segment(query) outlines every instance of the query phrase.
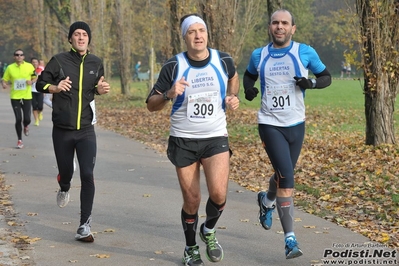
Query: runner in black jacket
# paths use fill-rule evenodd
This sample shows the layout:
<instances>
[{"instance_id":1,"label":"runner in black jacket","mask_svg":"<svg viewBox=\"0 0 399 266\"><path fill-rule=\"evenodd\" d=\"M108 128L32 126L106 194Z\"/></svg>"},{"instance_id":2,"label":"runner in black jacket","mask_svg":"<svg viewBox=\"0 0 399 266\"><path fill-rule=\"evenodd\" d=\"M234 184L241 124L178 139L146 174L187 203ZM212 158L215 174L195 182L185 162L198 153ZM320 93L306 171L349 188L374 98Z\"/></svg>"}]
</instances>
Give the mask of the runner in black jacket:
<instances>
[{"instance_id":1,"label":"runner in black jacket","mask_svg":"<svg viewBox=\"0 0 399 266\"><path fill-rule=\"evenodd\" d=\"M93 173L96 156L96 137L94 129L96 118L94 99L94 94L104 94L109 92L110 86L104 79L104 71L101 59L89 53L88 48L91 38L91 32L89 27L85 22L79 21L72 24L69 31L68 39L72 46L71 51L58 54L52 57L37 82L36 89L40 92L53 94L53 110L52 114L53 128L52 138L59 172L57 178L60 188L57 194L57 204L61 207L68 205L70 184L74 170L73 165L74 152L76 151L80 169L81 183L81 191L80 195L81 205L81 213L80 224L75 239L87 242L93 242L94 238L90 230L91 222L91 215L95 190Z\"/></svg>"}]
</instances>

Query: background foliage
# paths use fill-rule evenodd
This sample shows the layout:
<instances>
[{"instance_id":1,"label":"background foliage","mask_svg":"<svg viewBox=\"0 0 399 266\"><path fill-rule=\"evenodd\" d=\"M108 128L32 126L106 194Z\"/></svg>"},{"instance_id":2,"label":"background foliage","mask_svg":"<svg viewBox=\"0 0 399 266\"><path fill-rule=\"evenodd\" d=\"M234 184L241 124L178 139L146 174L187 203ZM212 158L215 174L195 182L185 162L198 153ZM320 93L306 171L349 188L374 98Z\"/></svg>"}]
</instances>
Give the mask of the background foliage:
<instances>
[{"instance_id":1,"label":"background foliage","mask_svg":"<svg viewBox=\"0 0 399 266\"><path fill-rule=\"evenodd\" d=\"M107 0L90 1L70 0L1 0L0 9L4 11L0 17L1 28L0 51L0 61L9 63L13 61L12 54L15 49L22 48L26 54L27 61L30 57L38 57L48 61L52 55L70 49L67 40L69 25L76 20L83 20L89 23L92 29L93 39L89 49L94 53L104 59L108 68L107 75L119 76L120 72L121 62L128 61L132 77L135 63L140 60L142 64L142 72L148 71L150 67L151 47L155 51L157 67L173 54L173 42L175 38L171 38L171 29L178 26L177 22L181 17L171 17L171 6L174 2L176 6L176 14L181 15L194 12L201 13L200 4L214 9L216 19L223 21L228 15L224 5L234 6L235 18L234 41L217 44L221 46L226 45L224 50L232 54L240 70L244 69L250 54L254 48L265 45L269 40L267 30L267 25L269 16L265 2L260 0L243 0L239 1L215 0L203 0L199 1L187 0L171 0L167 1L155 0L136 0L132 1L122 0L115 1ZM298 41L307 43L314 46L332 73L338 74L340 70L340 63L344 58L344 52L349 46L339 40L347 38L352 38L348 33L352 27L349 19L347 2L351 3L355 1L301 0L281 0L282 7L291 11L296 18L298 30L293 38ZM126 55L126 48L120 49L121 43L125 46L129 46L129 51ZM118 8L123 10L123 14L117 12ZM126 38L120 37L123 32Z\"/></svg>"}]
</instances>

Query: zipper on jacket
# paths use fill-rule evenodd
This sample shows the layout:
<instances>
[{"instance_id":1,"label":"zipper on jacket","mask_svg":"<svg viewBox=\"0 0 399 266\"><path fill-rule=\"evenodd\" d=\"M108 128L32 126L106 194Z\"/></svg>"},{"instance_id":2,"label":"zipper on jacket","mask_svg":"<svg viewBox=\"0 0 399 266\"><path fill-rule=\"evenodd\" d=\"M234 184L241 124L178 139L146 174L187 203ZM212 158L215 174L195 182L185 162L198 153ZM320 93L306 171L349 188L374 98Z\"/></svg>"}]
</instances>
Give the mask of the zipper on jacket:
<instances>
[{"instance_id":1,"label":"zipper on jacket","mask_svg":"<svg viewBox=\"0 0 399 266\"><path fill-rule=\"evenodd\" d=\"M80 130L81 124L82 107L82 103L83 99L82 100L83 94L83 83L84 65L84 61L87 54L86 54L82 57L82 61L80 65L79 85L79 90L78 97L79 101L78 102L78 106L77 125L77 130Z\"/></svg>"}]
</instances>

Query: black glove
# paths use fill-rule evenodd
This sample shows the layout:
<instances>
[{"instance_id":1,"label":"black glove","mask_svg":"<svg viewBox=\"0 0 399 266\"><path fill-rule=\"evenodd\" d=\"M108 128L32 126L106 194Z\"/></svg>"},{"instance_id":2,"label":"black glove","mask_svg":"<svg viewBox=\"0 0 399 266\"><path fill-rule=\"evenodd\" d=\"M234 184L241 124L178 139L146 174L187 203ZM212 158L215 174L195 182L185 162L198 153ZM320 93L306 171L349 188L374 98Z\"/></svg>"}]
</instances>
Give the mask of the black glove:
<instances>
[{"instance_id":1,"label":"black glove","mask_svg":"<svg viewBox=\"0 0 399 266\"><path fill-rule=\"evenodd\" d=\"M305 89L313 88L313 84L311 80L309 79L307 79L303 77L296 77L295 75L294 79L296 80L296 86L297 84L300 88Z\"/></svg>"},{"instance_id":2,"label":"black glove","mask_svg":"<svg viewBox=\"0 0 399 266\"><path fill-rule=\"evenodd\" d=\"M246 100L251 101L256 97L259 92L259 90L255 87L251 87L253 88L246 89L245 92L245 96Z\"/></svg>"}]
</instances>

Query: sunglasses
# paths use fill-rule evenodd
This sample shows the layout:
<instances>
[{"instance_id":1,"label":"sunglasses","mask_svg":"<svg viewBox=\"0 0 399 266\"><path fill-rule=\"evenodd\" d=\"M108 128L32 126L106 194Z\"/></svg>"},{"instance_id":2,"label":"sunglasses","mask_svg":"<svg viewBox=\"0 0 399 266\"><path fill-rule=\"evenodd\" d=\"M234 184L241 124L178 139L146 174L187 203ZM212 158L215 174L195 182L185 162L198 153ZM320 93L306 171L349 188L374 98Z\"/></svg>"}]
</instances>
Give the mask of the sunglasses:
<instances>
[{"instance_id":1,"label":"sunglasses","mask_svg":"<svg viewBox=\"0 0 399 266\"><path fill-rule=\"evenodd\" d=\"M14 54L14 56L24 56L24 54Z\"/></svg>"}]
</instances>

